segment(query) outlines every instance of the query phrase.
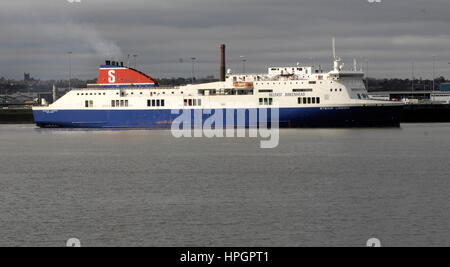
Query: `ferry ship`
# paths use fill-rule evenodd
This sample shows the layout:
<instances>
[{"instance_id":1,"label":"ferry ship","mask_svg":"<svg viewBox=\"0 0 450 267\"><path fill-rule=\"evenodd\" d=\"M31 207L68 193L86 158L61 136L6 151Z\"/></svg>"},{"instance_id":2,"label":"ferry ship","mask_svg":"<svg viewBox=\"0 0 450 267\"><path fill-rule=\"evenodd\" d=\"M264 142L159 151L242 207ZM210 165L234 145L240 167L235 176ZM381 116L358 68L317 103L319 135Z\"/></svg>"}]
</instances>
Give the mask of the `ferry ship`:
<instances>
[{"instance_id":1,"label":"ferry ship","mask_svg":"<svg viewBox=\"0 0 450 267\"><path fill-rule=\"evenodd\" d=\"M89 128L169 128L180 114L173 111L202 111L207 110L211 112L201 112L201 120L192 118L192 127L200 127L211 116L216 113L237 115L239 111L245 110L246 120L229 120L232 124L225 127L258 127L262 121L267 122L267 118L262 118L262 111L277 109L278 118L268 118L275 121L281 127L399 127L402 107L402 103L370 99L364 81L364 74L362 70L358 70L356 62L353 70L345 70L340 58L336 56L335 46L333 41L333 69L328 72L312 66L270 67L265 74L235 74L225 69L225 45L221 45L220 81L211 83L193 84L176 87L161 87L154 78L119 62L107 61L99 70L97 83L81 89L73 89L52 104L32 108L36 125L40 127ZM252 110L258 114L256 122L251 123L249 119Z\"/></svg>"}]
</instances>

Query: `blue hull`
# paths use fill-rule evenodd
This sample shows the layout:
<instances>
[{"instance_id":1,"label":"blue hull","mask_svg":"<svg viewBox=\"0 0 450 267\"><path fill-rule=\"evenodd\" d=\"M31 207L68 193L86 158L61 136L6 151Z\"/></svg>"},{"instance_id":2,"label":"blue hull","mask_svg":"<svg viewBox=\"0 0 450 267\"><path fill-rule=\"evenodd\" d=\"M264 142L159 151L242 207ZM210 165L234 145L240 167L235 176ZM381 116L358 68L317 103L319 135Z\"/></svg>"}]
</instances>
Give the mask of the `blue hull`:
<instances>
[{"instance_id":1,"label":"blue hull","mask_svg":"<svg viewBox=\"0 0 450 267\"><path fill-rule=\"evenodd\" d=\"M173 122L179 115L171 113L171 110L62 110L46 111L34 110L33 113L36 125L40 127L87 128L170 128ZM370 106L372 107L318 108L287 108L279 110L279 126L285 128L294 128L305 127L309 128L320 127L399 127L400 125L402 106ZM256 123L249 123L249 111L245 110L246 116L245 122L238 122L236 112L234 110L234 123L225 125L228 127L259 127L260 119L263 121L270 120L270 112L267 112L269 116L261 116ZM194 113L201 114L201 110L192 112L191 121L191 126L197 127L201 126L211 115L202 115L200 120L194 121ZM226 117L227 111L223 110L224 117ZM256 111L259 115L261 110ZM221 127L224 125L215 125Z\"/></svg>"}]
</instances>

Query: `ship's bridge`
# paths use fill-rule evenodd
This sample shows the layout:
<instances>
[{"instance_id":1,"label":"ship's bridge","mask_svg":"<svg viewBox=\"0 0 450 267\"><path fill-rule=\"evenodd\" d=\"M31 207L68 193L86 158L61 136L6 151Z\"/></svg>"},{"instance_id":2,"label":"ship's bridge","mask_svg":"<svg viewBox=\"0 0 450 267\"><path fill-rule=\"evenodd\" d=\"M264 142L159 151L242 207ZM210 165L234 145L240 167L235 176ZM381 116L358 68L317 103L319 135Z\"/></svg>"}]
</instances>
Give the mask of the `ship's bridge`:
<instances>
[{"instance_id":1,"label":"ship's bridge","mask_svg":"<svg viewBox=\"0 0 450 267\"><path fill-rule=\"evenodd\" d=\"M348 79L356 79L360 80L364 79L365 75L363 72L359 71L332 71L330 72L329 73L329 78L333 80Z\"/></svg>"},{"instance_id":2,"label":"ship's bridge","mask_svg":"<svg viewBox=\"0 0 450 267\"><path fill-rule=\"evenodd\" d=\"M234 84L235 87L252 87L253 82L266 81L276 81L299 80L323 80L327 77L325 72L320 68L315 68L310 66L302 67L297 66L295 67L273 67L269 68L267 74L230 74L226 77L226 81L230 83Z\"/></svg>"},{"instance_id":3,"label":"ship's bridge","mask_svg":"<svg viewBox=\"0 0 450 267\"><path fill-rule=\"evenodd\" d=\"M320 67L319 69L312 67L308 66L304 67L296 66L298 67L273 67L268 69L268 75L271 76L295 76L293 75L301 76L324 73L323 72L323 71Z\"/></svg>"}]
</instances>

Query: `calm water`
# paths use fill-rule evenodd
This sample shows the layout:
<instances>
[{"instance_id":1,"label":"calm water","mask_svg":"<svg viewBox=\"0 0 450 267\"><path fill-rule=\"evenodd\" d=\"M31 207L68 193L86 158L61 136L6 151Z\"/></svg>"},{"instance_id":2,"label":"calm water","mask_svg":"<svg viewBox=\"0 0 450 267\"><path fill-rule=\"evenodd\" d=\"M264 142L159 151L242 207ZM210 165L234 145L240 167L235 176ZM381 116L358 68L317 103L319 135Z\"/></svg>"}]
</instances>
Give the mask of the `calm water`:
<instances>
[{"instance_id":1,"label":"calm water","mask_svg":"<svg viewBox=\"0 0 450 267\"><path fill-rule=\"evenodd\" d=\"M67 239L73 237L80 238L84 246L363 246L370 237L377 237L387 246L450 246L450 124L432 124L428 125L404 125L401 129L301 130L282 130L279 148L269 150L261 150L257 139L174 139L169 131L96 131L36 129L32 126L0 125L0 246L64 246Z\"/></svg>"}]
</instances>

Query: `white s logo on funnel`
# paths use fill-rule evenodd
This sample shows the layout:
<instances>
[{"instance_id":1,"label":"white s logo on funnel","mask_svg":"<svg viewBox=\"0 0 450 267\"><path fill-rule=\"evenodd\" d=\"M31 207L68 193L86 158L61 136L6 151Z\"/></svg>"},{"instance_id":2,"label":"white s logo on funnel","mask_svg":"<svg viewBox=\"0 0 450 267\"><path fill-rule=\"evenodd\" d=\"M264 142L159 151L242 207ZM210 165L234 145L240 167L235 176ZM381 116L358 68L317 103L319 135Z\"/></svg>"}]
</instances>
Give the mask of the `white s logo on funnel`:
<instances>
[{"instance_id":1,"label":"white s logo on funnel","mask_svg":"<svg viewBox=\"0 0 450 267\"><path fill-rule=\"evenodd\" d=\"M114 70L110 70L109 72L108 70L108 82L111 83L115 83L116 81L115 72Z\"/></svg>"}]
</instances>

